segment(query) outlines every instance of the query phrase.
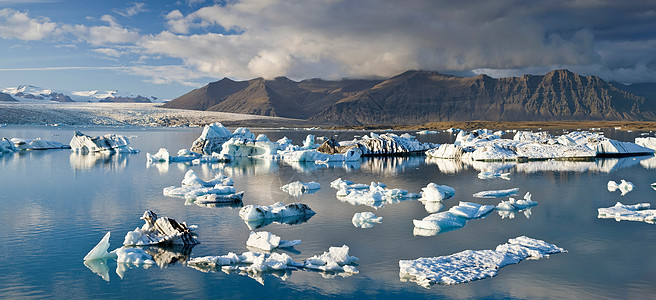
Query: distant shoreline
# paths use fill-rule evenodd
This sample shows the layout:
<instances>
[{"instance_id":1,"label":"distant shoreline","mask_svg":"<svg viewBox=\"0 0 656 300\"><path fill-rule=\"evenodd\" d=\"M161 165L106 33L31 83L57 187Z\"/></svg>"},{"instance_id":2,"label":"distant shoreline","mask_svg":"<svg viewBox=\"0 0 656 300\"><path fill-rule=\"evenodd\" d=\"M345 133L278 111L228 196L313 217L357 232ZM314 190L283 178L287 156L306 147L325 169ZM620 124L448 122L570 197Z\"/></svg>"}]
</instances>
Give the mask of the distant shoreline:
<instances>
[{"instance_id":1,"label":"distant shoreline","mask_svg":"<svg viewBox=\"0 0 656 300\"><path fill-rule=\"evenodd\" d=\"M562 129L583 130L589 130L593 128L641 131L656 131L656 122L650 121L473 121L451 122L434 122L421 125L415 125L335 126L323 124L311 123L306 120L231 113L160 108L161 103L53 103L49 102L5 103L0 102L0 124L25 125L96 125L119 126L168 127L181 126L202 126L209 123L220 122L226 126L235 127L240 126L256 128L295 127L320 127L324 129L338 129L383 130L388 129L413 131L418 130L442 130L453 128L467 130L484 128L497 130L501 129L534 130Z\"/></svg>"}]
</instances>

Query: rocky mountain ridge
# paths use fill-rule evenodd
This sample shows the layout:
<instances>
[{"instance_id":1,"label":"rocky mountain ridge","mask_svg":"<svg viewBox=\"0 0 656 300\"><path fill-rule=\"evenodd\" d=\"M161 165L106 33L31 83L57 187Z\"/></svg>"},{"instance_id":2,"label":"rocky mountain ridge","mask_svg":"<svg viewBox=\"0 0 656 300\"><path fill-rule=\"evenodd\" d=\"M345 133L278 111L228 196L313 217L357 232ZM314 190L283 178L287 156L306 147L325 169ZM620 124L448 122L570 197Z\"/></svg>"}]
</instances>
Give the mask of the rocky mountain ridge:
<instances>
[{"instance_id":1,"label":"rocky mountain ridge","mask_svg":"<svg viewBox=\"0 0 656 300\"><path fill-rule=\"evenodd\" d=\"M550 121L625 120L629 121L656 120L656 99L649 88L608 83L596 76L584 76L565 70L556 70L543 75L527 75L497 79L484 75L465 77L446 75L430 71L408 71L385 80L367 80L347 79L335 81L313 79L296 82L284 77L268 80L258 78L246 81L234 81L226 78L190 92L167 103L163 107L229 112L306 119L319 123L342 125L418 124L445 121Z\"/></svg>"}]
</instances>

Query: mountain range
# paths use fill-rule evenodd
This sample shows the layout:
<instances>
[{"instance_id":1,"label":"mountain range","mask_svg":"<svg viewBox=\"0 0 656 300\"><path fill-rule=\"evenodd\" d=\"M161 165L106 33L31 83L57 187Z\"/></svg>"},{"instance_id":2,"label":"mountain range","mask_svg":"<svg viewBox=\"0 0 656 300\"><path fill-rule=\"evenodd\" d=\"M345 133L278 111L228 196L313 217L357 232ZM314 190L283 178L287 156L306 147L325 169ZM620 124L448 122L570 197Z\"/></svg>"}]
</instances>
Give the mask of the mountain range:
<instances>
[{"instance_id":1,"label":"mountain range","mask_svg":"<svg viewBox=\"0 0 656 300\"><path fill-rule=\"evenodd\" d=\"M226 78L190 92L164 104L163 107L170 108L217 111L305 119L318 123L345 125L371 125L404 124L412 125L443 121L521 121L656 120L656 84L652 83L626 85L614 82L607 82L596 76L584 76L565 70L555 70L543 75L524 75L520 77L494 78L484 75L469 77L446 75L430 71L408 71L390 78L377 80L347 79L333 81L318 79L295 81L282 77L269 80L258 78L245 81L236 81Z\"/></svg>"},{"instance_id":2,"label":"mountain range","mask_svg":"<svg viewBox=\"0 0 656 300\"><path fill-rule=\"evenodd\" d=\"M120 102L143 103L150 103L158 99L154 97L147 98L140 95L136 95L129 93L115 91L76 91L72 92L47 89L31 85L19 85L19 87L0 89L0 101L9 101L13 102L20 101L26 101L30 102L35 101L73 102Z\"/></svg>"}]
</instances>

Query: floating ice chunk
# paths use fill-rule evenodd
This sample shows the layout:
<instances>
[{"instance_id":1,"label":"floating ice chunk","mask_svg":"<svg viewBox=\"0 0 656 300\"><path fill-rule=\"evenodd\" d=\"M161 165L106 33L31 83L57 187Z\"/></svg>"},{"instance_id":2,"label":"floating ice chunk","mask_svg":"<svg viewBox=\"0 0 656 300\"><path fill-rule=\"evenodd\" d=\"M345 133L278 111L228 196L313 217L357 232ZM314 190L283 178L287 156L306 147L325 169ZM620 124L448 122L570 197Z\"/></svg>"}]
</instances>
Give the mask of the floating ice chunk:
<instances>
[{"instance_id":1,"label":"floating ice chunk","mask_svg":"<svg viewBox=\"0 0 656 300\"><path fill-rule=\"evenodd\" d=\"M464 218L456 215L451 212L447 211L448 212L443 212L432 214L426 217L421 220L414 219L413 223L416 229L417 228L432 230L439 232L449 229L461 228L465 225L467 220Z\"/></svg>"},{"instance_id":2,"label":"floating ice chunk","mask_svg":"<svg viewBox=\"0 0 656 300\"><path fill-rule=\"evenodd\" d=\"M167 163L170 161L171 157L167 149L165 148L160 148L157 153L153 154L148 153L146 154L148 163L149 162L163 162Z\"/></svg>"},{"instance_id":3,"label":"floating ice chunk","mask_svg":"<svg viewBox=\"0 0 656 300\"><path fill-rule=\"evenodd\" d=\"M75 131L74 135L70 142L71 149L75 152L79 153L102 152L136 153L140 151L129 147L129 142L127 137L120 135L110 134L103 136L92 137L84 134L79 131Z\"/></svg>"},{"instance_id":4,"label":"floating ice chunk","mask_svg":"<svg viewBox=\"0 0 656 300\"><path fill-rule=\"evenodd\" d=\"M357 184L351 181L343 180L339 178L331 182L331 187L332 187L339 190L342 189L367 189L371 186L370 185L362 184ZM379 186L381 186L385 187L385 185L381 183L378 183Z\"/></svg>"},{"instance_id":5,"label":"floating ice chunk","mask_svg":"<svg viewBox=\"0 0 656 300\"><path fill-rule=\"evenodd\" d=\"M193 186L212 187L217 185L228 186L233 186L233 180L229 177L226 176L221 173L217 174L214 178L206 182L202 180L197 176L193 170L189 170L185 175L181 183L184 186Z\"/></svg>"},{"instance_id":6,"label":"floating ice chunk","mask_svg":"<svg viewBox=\"0 0 656 300\"><path fill-rule=\"evenodd\" d=\"M528 191L524 196L524 199L517 199L511 198L507 201L502 201L498 204L496 208L497 210L512 211L520 211L537 205L537 202L531 200L531 195Z\"/></svg>"},{"instance_id":7,"label":"floating ice chunk","mask_svg":"<svg viewBox=\"0 0 656 300\"><path fill-rule=\"evenodd\" d=\"M656 182L655 182L650 185L652 188L652 189L656 190Z\"/></svg>"},{"instance_id":8,"label":"floating ice chunk","mask_svg":"<svg viewBox=\"0 0 656 300\"><path fill-rule=\"evenodd\" d=\"M361 212L359 213L355 213L352 219L352 222L355 227L362 228L370 228L374 226L374 223L381 223L382 221L382 217L376 217L375 213L369 212Z\"/></svg>"},{"instance_id":9,"label":"floating ice chunk","mask_svg":"<svg viewBox=\"0 0 656 300\"><path fill-rule=\"evenodd\" d=\"M113 254L108 253L107 250L108 249L110 245L109 240L110 236L110 232L108 231L98 244L84 257L84 261L89 260L115 257L115 255Z\"/></svg>"},{"instance_id":10,"label":"floating ice chunk","mask_svg":"<svg viewBox=\"0 0 656 300\"><path fill-rule=\"evenodd\" d=\"M473 194L473 197L478 198L496 198L512 196L517 195L519 188L510 188L512 189L483 191Z\"/></svg>"},{"instance_id":11,"label":"floating ice chunk","mask_svg":"<svg viewBox=\"0 0 656 300\"><path fill-rule=\"evenodd\" d=\"M466 202L460 201L458 206L454 206L450 208L448 212L460 217L467 219L475 219L483 217L494 209L494 205L483 205L475 203L470 202Z\"/></svg>"},{"instance_id":12,"label":"floating ice chunk","mask_svg":"<svg viewBox=\"0 0 656 300\"><path fill-rule=\"evenodd\" d=\"M421 131L416 132L416 133L421 135L430 134L435 134L438 132L436 131L423 130Z\"/></svg>"},{"instance_id":13,"label":"floating ice chunk","mask_svg":"<svg viewBox=\"0 0 656 300\"><path fill-rule=\"evenodd\" d=\"M162 244L185 245L193 245L199 243L191 233L191 230L187 227L186 223L179 223L174 220L167 217L158 217L153 211L145 211L141 219L145 221L145 223L141 228L137 228L133 231L127 233L123 244L127 246L132 245L157 245Z\"/></svg>"},{"instance_id":14,"label":"floating ice chunk","mask_svg":"<svg viewBox=\"0 0 656 300\"><path fill-rule=\"evenodd\" d=\"M243 200L244 191L238 193L224 194L207 194L195 197L195 199L191 199L193 203L200 205L210 204L233 203L239 203Z\"/></svg>"},{"instance_id":15,"label":"floating ice chunk","mask_svg":"<svg viewBox=\"0 0 656 300\"><path fill-rule=\"evenodd\" d=\"M254 221L262 219L278 219L303 215L314 215L315 213L310 207L305 204L299 203L294 203L286 205L280 202L277 202L269 206L251 205L244 206L239 213L240 217L245 221Z\"/></svg>"},{"instance_id":16,"label":"floating ice chunk","mask_svg":"<svg viewBox=\"0 0 656 300\"><path fill-rule=\"evenodd\" d=\"M305 193L313 193L320 189L321 187L319 183L312 181L308 183L304 183L300 181L296 181L285 185L281 187L281 191L282 190L293 196L298 197Z\"/></svg>"},{"instance_id":17,"label":"floating ice chunk","mask_svg":"<svg viewBox=\"0 0 656 300\"><path fill-rule=\"evenodd\" d=\"M428 288L433 284L445 284L450 285L464 283L495 276L500 268L510 264L515 264L527 259L538 259L549 256L549 254L568 252L558 246L542 241L522 236L517 238L508 240L508 243L497 246L495 250L467 250L447 256L420 258L413 260L399 260L401 281L413 281L422 286Z\"/></svg>"},{"instance_id":18,"label":"floating ice chunk","mask_svg":"<svg viewBox=\"0 0 656 300\"><path fill-rule=\"evenodd\" d=\"M444 185L440 185L430 182L426 187L422 188L421 196L420 201L433 202L440 201L451 198L455 195L455 190L451 187Z\"/></svg>"},{"instance_id":19,"label":"floating ice chunk","mask_svg":"<svg viewBox=\"0 0 656 300\"><path fill-rule=\"evenodd\" d=\"M650 203L642 203L631 205L625 205L619 202L617 202L615 206L606 208L598 208L598 218L613 218L617 221L625 220L632 221L639 221L648 223L652 224L656 223L656 210L650 208Z\"/></svg>"},{"instance_id":20,"label":"floating ice chunk","mask_svg":"<svg viewBox=\"0 0 656 300\"><path fill-rule=\"evenodd\" d=\"M621 193L622 196L633 190L634 186L631 182L627 182L623 178L620 183L621 184L617 184L614 180L613 182L612 180L608 182L607 187L610 192L613 192L619 189Z\"/></svg>"},{"instance_id":21,"label":"floating ice chunk","mask_svg":"<svg viewBox=\"0 0 656 300\"><path fill-rule=\"evenodd\" d=\"M330 247L328 252L324 252L322 255L316 255L305 260L304 267L310 269L324 271L355 273L359 273L357 269L350 265L355 263L359 260L357 257L349 255L349 247L345 245L341 247Z\"/></svg>"},{"instance_id":22,"label":"floating ice chunk","mask_svg":"<svg viewBox=\"0 0 656 300\"><path fill-rule=\"evenodd\" d=\"M639 145L640 146L656 150L656 137L636 137L634 140L635 144Z\"/></svg>"},{"instance_id":23,"label":"floating ice chunk","mask_svg":"<svg viewBox=\"0 0 656 300\"><path fill-rule=\"evenodd\" d=\"M300 244L302 240L295 240L289 241L283 240L278 236L271 233L264 231L259 232L251 232L247 241L246 246L258 248L266 251L270 251L276 248L289 248Z\"/></svg>"},{"instance_id":24,"label":"floating ice chunk","mask_svg":"<svg viewBox=\"0 0 656 300\"><path fill-rule=\"evenodd\" d=\"M12 137L11 142L14 143L15 147L20 150L37 150L60 149L67 149L71 147L62 143L53 141L46 141L39 138L35 139L13 138Z\"/></svg>"},{"instance_id":25,"label":"floating ice chunk","mask_svg":"<svg viewBox=\"0 0 656 300\"><path fill-rule=\"evenodd\" d=\"M295 262L290 256L284 253L268 253L246 252L240 255L231 252L226 255L218 256L209 256L192 258L187 262L187 266L206 272L221 266L222 270L239 270L254 273L260 273L284 270L296 270L304 264Z\"/></svg>"},{"instance_id":26,"label":"floating ice chunk","mask_svg":"<svg viewBox=\"0 0 656 300\"><path fill-rule=\"evenodd\" d=\"M385 204L389 204L420 197L419 194L410 193L406 190L400 189L387 189L385 185L380 183L372 182L367 189L362 189L358 186L357 188L350 188L348 184L345 188L339 189L336 194L339 200L348 202L353 205L366 205L375 208L383 207Z\"/></svg>"},{"instance_id":27,"label":"floating ice chunk","mask_svg":"<svg viewBox=\"0 0 656 300\"><path fill-rule=\"evenodd\" d=\"M14 143L12 143L9 139L5 138L1 138L3 139L0 139L0 153L10 153L18 151L18 148L15 147Z\"/></svg>"},{"instance_id":28,"label":"floating ice chunk","mask_svg":"<svg viewBox=\"0 0 656 300\"><path fill-rule=\"evenodd\" d=\"M481 179L486 179L499 178L507 180L510 180L509 175L510 177L510 173L494 172L481 172L478 174L478 178Z\"/></svg>"},{"instance_id":29,"label":"floating ice chunk","mask_svg":"<svg viewBox=\"0 0 656 300\"><path fill-rule=\"evenodd\" d=\"M214 152L220 152L222 144L233 136L221 123L213 123L205 126L200 136L194 141L190 150L199 153L210 154Z\"/></svg>"},{"instance_id":30,"label":"floating ice chunk","mask_svg":"<svg viewBox=\"0 0 656 300\"><path fill-rule=\"evenodd\" d=\"M155 264L155 262L152 258L152 256L145 252L143 249L131 247L120 247L111 252L115 253L117 258L117 262L122 263L127 263L136 265L149 264Z\"/></svg>"}]
</instances>

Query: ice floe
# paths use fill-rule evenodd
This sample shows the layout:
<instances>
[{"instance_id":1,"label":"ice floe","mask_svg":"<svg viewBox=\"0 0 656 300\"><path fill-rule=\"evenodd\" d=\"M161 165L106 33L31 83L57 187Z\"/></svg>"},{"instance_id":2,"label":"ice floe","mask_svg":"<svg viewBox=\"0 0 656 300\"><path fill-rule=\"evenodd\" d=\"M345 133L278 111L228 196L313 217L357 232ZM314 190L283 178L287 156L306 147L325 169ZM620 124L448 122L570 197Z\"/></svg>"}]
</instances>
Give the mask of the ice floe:
<instances>
[{"instance_id":1,"label":"ice floe","mask_svg":"<svg viewBox=\"0 0 656 300\"><path fill-rule=\"evenodd\" d=\"M502 139L498 132L494 133L489 130L481 129L470 132L460 131L453 144L444 144L435 149L428 150L426 154L431 157L472 160L477 161L514 161L552 159L589 159L600 156L618 156L652 154L654 150L629 142L622 142L606 138L602 134L583 131L572 132L558 137L553 137L549 134L544 132L537 133L521 131L517 132L513 139Z\"/></svg>"},{"instance_id":2,"label":"ice floe","mask_svg":"<svg viewBox=\"0 0 656 300\"><path fill-rule=\"evenodd\" d=\"M420 201L433 202L445 200L450 198L455 195L455 189L451 187L444 185L439 185L432 182L422 189Z\"/></svg>"},{"instance_id":3,"label":"ice floe","mask_svg":"<svg viewBox=\"0 0 656 300\"><path fill-rule=\"evenodd\" d=\"M304 222L310 219L315 213L310 207L302 203L292 203L286 205L280 202L277 202L269 206L251 205L247 205L241 208L238 215L246 222L250 229L260 228L273 222L278 222L288 224L296 224Z\"/></svg>"},{"instance_id":4,"label":"ice floe","mask_svg":"<svg viewBox=\"0 0 656 300\"><path fill-rule=\"evenodd\" d=\"M608 182L607 187L608 191L613 192L619 189L621 193L622 196L633 190L634 186L631 182L628 182L623 179L622 179L619 184L617 182L613 181L612 180Z\"/></svg>"},{"instance_id":5,"label":"ice floe","mask_svg":"<svg viewBox=\"0 0 656 300\"><path fill-rule=\"evenodd\" d=\"M480 172L477 177L480 179L486 179L499 178L507 180L510 180L509 175L510 177L510 173L508 172Z\"/></svg>"},{"instance_id":6,"label":"ice floe","mask_svg":"<svg viewBox=\"0 0 656 300\"><path fill-rule=\"evenodd\" d=\"M232 156L226 154L222 154L214 152L210 155L206 155L199 153L193 152L188 149L181 149L177 152L177 156L171 156L166 148L160 148L157 153L153 154L147 153L147 164L160 163L166 163L179 162L197 164L203 163L207 163L228 162L234 159Z\"/></svg>"},{"instance_id":7,"label":"ice floe","mask_svg":"<svg viewBox=\"0 0 656 300\"><path fill-rule=\"evenodd\" d=\"M385 205L395 203L409 199L416 199L420 197L420 194L410 193L406 190L395 188L397 189L388 189L385 184L373 182L368 186L361 184L355 184L349 181L344 181L339 178L330 183L332 187L338 188L336 195L339 200L355 205L366 205L377 209L382 207Z\"/></svg>"},{"instance_id":8,"label":"ice floe","mask_svg":"<svg viewBox=\"0 0 656 300\"><path fill-rule=\"evenodd\" d=\"M619 202L617 202L614 207L602 208L598 208L598 218L613 218L617 221L625 220L632 221L636 221L645 222L651 224L656 223L656 209L650 209L650 203L642 203L631 205L625 205Z\"/></svg>"},{"instance_id":9,"label":"ice floe","mask_svg":"<svg viewBox=\"0 0 656 300\"><path fill-rule=\"evenodd\" d=\"M502 201L496 206L496 210L511 211L521 211L532 207L538 204L536 201L531 200L532 196L528 191L522 199L515 199L511 197L506 201Z\"/></svg>"},{"instance_id":10,"label":"ice floe","mask_svg":"<svg viewBox=\"0 0 656 300\"><path fill-rule=\"evenodd\" d=\"M500 268L511 264L515 264L527 259L535 260L547 257L551 254L562 253L568 251L553 244L523 236L508 240L506 244L498 245L495 250L467 250L447 256L431 257L424 257L413 260L400 260L399 264L401 281L412 281L428 289L433 284L443 284L450 285L464 283L495 276Z\"/></svg>"},{"instance_id":11,"label":"ice floe","mask_svg":"<svg viewBox=\"0 0 656 300\"><path fill-rule=\"evenodd\" d=\"M141 228L137 228L133 231L127 233L124 239L123 245L127 246L132 245L136 246L147 245L193 245L199 243L192 234L190 229L185 222L179 223L173 219L161 216L159 217L152 211L146 210L141 218L145 223Z\"/></svg>"},{"instance_id":12,"label":"ice floe","mask_svg":"<svg viewBox=\"0 0 656 300\"><path fill-rule=\"evenodd\" d=\"M369 136L365 135L359 140L355 139L351 141L345 141L339 142L339 147L333 151L336 153L342 153L348 149L355 147L358 147L363 156L378 156L401 155L405 155L415 153L419 153L438 146L437 144L429 143L424 143L417 141L415 137L407 133L400 136L393 133L377 134L372 132Z\"/></svg>"},{"instance_id":13,"label":"ice floe","mask_svg":"<svg viewBox=\"0 0 656 300\"><path fill-rule=\"evenodd\" d=\"M460 201L459 205L451 207L448 211L435 213L428 216L420 220L414 219L413 223L415 227L414 235L433 236L439 233L449 231L463 227L466 224L467 220L480 218L484 217L495 208L493 205L483 205L475 203Z\"/></svg>"},{"instance_id":14,"label":"ice floe","mask_svg":"<svg viewBox=\"0 0 656 300\"><path fill-rule=\"evenodd\" d=\"M285 185L281 187L281 191L282 190L295 197L298 197L306 193L313 193L320 189L321 187L319 183L313 181L306 183L300 181L296 181Z\"/></svg>"},{"instance_id":15,"label":"ice floe","mask_svg":"<svg viewBox=\"0 0 656 300\"><path fill-rule=\"evenodd\" d=\"M288 254L282 253L271 253L245 252L240 255L231 252L226 255L216 256L208 256L191 258L185 265L203 272L213 272L219 270L226 272L235 271L253 278L263 284L262 275L274 272L298 270L309 270L334 273L346 276L359 273L357 269L353 266L359 259L349 255L349 247L345 245L341 247L330 247L328 251L320 255L316 255L307 259L302 262L295 262ZM286 278L287 274L281 278Z\"/></svg>"},{"instance_id":16,"label":"ice floe","mask_svg":"<svg viewBox=\"0 0 656 300\"><path fill-rule=\"evenodd\" d=\"M232 179L226 176L221 173L217 174L214 178L208 181L204 181L197 176L193 170L188 170L181 183L183 185L179 187L173 186L167 187L162 190L165 196L185 198L185 204L189 204L193 203L200 205L230 203L241 203L244 192L236 192Z\"/></svg>"},{"instance_id":17,"label":"ice floe","mask_svg":"<svg viewBox=\"0 0 656 300\"><path fill-rule=\"evenodd\" d=\"M278 248L289 248L301 244L301 240L293 240L291 241L283 240L278 236L266 231L262 231L258 232L251 232L248 239L246 244L248 247L252 247L268 251Z\"/></svg>"},{"instance_id":18,"label":"ice floe","mask_svg":"<svg viewBox=\"0 0 656 300\"><path fill-rule=\"evenodd\" d=\"M360 213L355 213L353 217L352 218L352 223L355 227L362 228L369 228L373 227L375 223L381 223L383 218L381 217L377 217L374 213L370 212L358 212Z\"/></svg>"},{"instance_id":19,"label":"ice floe","mask_svg":"<svg viewBox=\"0 0 656 300\"><path fill-rule=\"evenodd\" d=\"M105 152L138 153L139 149L134 149L129 146L129 141L127 137L121 135L109 134L102 136L91 137L78 131L75 131L74 135L70 142L70 146L72 151L80 153Z\"/></svg>"},{"instance_id":20,"label":"ice floe","mask_svg":"<svg viewBox=\"0 0 656 300\"><path fill-rule=\"evenodd\" d=\"M474 194L473 193L473 197L478 198L498 198L512 196L517 195L519 188L511 188L512 189L482 191Z\"/></svg>"}]
</instances>

